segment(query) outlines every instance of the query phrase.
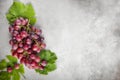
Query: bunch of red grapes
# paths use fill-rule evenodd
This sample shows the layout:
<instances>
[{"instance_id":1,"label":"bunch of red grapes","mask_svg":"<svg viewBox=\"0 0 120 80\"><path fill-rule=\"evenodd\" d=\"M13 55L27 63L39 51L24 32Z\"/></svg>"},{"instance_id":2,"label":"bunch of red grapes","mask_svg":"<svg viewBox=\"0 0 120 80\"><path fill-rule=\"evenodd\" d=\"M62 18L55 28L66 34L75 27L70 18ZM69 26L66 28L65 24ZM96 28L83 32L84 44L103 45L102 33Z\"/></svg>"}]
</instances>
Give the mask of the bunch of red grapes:
<instances>
[{"instance_id":1,"label":"bunch of red grapes","mask_svg":"<svg viewBox=\"0 0 120 80\"><path fill-rule=\"evenodd\" d=\"M41 50L44 49L45 49L46 45L44 42L44 37L42 37L42 33L41 29L39 29L31 25L30 24L28 19L20 17L21 18L16 19L14 23L9 27L9 31L11 34L12 39L9 42L12 47L11 52L12 52L12 56L17 57L20 61L21 64L25 64L28 68L33 69L37 69L44 70L45 65L46 67L47 61L45 60L41 60L40 56L38 56L38 52L39 54ZM9 73L9 70L8 71Z\"/></svg>"}]
</instances>

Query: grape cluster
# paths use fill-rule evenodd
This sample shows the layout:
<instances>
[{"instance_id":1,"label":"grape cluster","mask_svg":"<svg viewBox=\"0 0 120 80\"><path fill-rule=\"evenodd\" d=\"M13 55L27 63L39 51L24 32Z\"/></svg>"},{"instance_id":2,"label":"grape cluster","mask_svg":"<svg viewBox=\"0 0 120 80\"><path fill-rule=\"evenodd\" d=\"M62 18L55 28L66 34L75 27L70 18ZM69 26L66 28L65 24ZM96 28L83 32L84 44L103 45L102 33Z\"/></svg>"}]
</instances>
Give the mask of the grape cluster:
<instances>
[{"instance_id":1,"label":"grape cluster","mask_svg":"<svg viewBox=\"0 0 120 80\"><path fill-rule=\"evenodd\" d=\"M41 29L37 29L37 28L29 24L29 20L25 18L19 17L21 18L16 19L14 23L9 27L9 31L11 35L12 39L9 42L12 47L11 52L12 52L12 56L17 57L20 61L21 64L25 64L28 68L33 69L38 69L43 70L47 63L47 61L45 60L41 60L40 56L38 56L38 53L43 49L45 49L46 45L44 42L44 37L42 37L41 33L42 35L42 33Z\"/></svg>"}]
</instances>

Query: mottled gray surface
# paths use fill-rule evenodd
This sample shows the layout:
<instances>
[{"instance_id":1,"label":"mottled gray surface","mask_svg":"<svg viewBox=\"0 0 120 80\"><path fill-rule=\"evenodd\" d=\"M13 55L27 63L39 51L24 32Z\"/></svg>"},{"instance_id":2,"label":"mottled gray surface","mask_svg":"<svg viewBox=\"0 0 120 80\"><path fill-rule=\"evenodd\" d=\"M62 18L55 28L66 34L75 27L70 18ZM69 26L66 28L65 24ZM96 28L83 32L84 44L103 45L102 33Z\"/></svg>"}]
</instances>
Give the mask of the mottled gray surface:
<instances>
[{"instance_id":1,"label":"mottled gray surface","mask_svg":"<svg viewBox=\"0 0 120 80\"><path fill-rule=\"evenodd\" d=\"M25 3L30 2L32 3L35 9L36 13L37 21L36 25L42 29L46 40L45 40L47 44L47 48L50 49L56 53L58 57L57 66L58 66L57 70L53 72L46 76L43 76L36 73L32 70L29 70L27 67L25 76L27 77L27 80L120 80L120 0L20 0ZM10 38L9 37L8 28L9 26L5 17L5 14L12 3L12 0L0 0L0 59L4 58L7 53L8 55L10 51L10 47L8 43L8 42Z\"/></svg>"}]
</instances>

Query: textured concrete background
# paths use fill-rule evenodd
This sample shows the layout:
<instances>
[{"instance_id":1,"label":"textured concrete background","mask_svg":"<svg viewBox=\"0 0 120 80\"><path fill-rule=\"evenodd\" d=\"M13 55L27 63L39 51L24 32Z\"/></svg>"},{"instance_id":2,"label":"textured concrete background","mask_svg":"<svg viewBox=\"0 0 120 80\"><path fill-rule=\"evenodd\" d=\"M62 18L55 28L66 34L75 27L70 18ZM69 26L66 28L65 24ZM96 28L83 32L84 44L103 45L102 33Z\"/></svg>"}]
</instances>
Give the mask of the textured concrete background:
<instances>
[{"instance_id":1,"label":"textured concrete background","mask_svg":"<svg viewBox=\"0 0 120 80\"><path fill-rule=\"evenodd\" d=\"M56 53L58 57L57 66L58 66L57 70L53 72L46 76L40 75L34 72L34 70L29 70L27 67L25 75L27 78L27 80L120 80L120 0L20 0L25 3L30 2L31 2L35 8L37 20L36 26L39 27L43 30L43 34L45 37L47 45L47 48L50 49ZM12 3L12 0L0 0L0 59L4 58L7 53L8 55L10 51L10 47L8 43L8 42L10 38L9 37L8 28L9 26L5 17L5 14Z\"/></svg>"}]
</instances>

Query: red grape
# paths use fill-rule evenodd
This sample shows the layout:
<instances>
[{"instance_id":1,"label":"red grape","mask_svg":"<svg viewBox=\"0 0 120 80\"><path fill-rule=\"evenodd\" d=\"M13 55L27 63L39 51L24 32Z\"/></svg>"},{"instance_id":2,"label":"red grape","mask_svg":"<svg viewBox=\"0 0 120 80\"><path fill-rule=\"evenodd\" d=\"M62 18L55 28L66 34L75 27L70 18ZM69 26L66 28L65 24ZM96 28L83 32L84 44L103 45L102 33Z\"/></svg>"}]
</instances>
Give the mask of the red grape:
<instances>
[{"instance_id":1,"label":"red grape","mask_svg":"<svg viewBox=\"0 0 120 80\"><path fill-rule=\"evenodd\" d=\"M18 48L17 51L18 53L22 53L24 51L23 48Z\"/></svg>"},{"instance_id":2,"label":"red grape","mask_svg":"<svg viewBox=\"0 0 120 80\"><path fill-rule=\"evenodd\" d=\"M37 58L36 57L35 54L30 54L30 58L33 59Z\"/></svg>"},{"instance_id":3,"label":"red grape","mask_svg":"<svg viewBox=\"0 0 120 80\"><path fill-rule=\"evenodd\" d=\"M18 48L18 44L14 44L12 47L13 50L16 50Z\"/></svg>"},{"instance_id":4,"label":"red grape","mask_svg":"<svg viewBox=\"0 0 120 80\"><path fill-rule=\"evenodd\" d=\"M26 36L28 35L26 31L22 31L20 34L22 38L28 37Z\"/></svg>"},{"instance_id":5,"label":"red grape","mask_svg":"<svg viewBox=\"0 0 120 80\"><path fill-rule=\"evenodd\" d=\"M33 51L37 51L38 50L38 46L36 44L34 45L33 45L32 49Z\"/></svg>"},{"instance_id":6,"label":"red grape","mask_svg":"<svg viewBox=\"0 0 120 80\"><path fill-rule=\"evenodd\" d=\"M20 65L19 64L15 64L14 67L15 69L19 69Z\"/></svg>"},{"instance_id":7,"label":"red grape","mask_svg":"<svg viewBox=\"0 0 120 80\"><path fill-rule=\"evenodd\" d=\"M35 60L36 62L40 62L40 57L36 56Z\"/></svg>"},{"instance_id":8,"label":"red grape","mask_svg":"<svg viewBox=\"0 0 120 80\"><path fill-rule=\"evenodd\" d=\"M18 35L15 37L18 42L20 42L22 39L23 38L19 35Z\"/></svg>"},{"instance_id":9,"label":"red grape","mask_svg":"<svg viewBox=\"0 0 120 80\"><path fill-rule=\"evenodd\" d=\"M19 30L20 28L20 26L16 26L18 25L14 26L15 31L16 30Z\"/></svg>"},{"instance_id":10,"label":"red grape","mask_svg":"<svg viewBox=\"0 0 120 80\"><path fill-rule=\"evenodd\" d=\"M41 63L42 66L46 66L47 65L47 61L43 60Z\"/></svg>"},{"instance_id":11,"label":"red grape","mask_svg":"<svg viewBox=\"0 0 120 80\"><path fill-rule=\"evenodd\" d=\"M26 40L26 44L31 44L32 43L31 39L27 38Z\"/></svg>"},{"instance_id":12,"label":"red grape","mask_svg":"<svg viewBox=\"0 0 120 80\"><path fill-rule=\"evenodd\" d=\"M11 73L12 71L12 67L8 67L7 70L7 72Z\"/></svg>"}]
</instances>

